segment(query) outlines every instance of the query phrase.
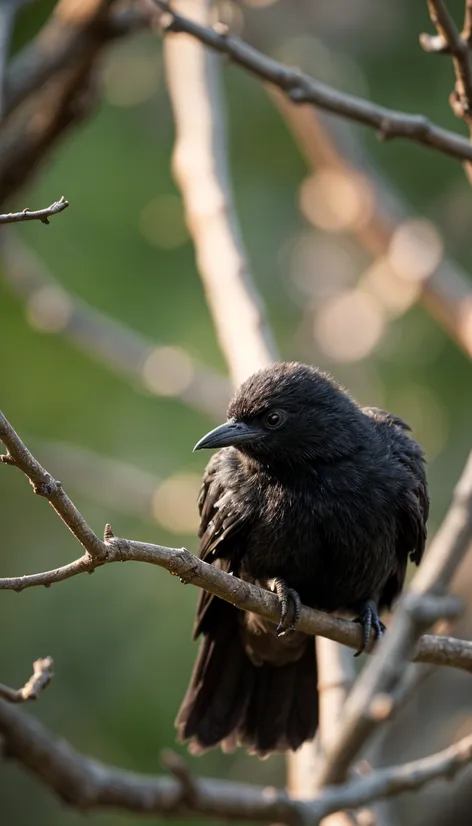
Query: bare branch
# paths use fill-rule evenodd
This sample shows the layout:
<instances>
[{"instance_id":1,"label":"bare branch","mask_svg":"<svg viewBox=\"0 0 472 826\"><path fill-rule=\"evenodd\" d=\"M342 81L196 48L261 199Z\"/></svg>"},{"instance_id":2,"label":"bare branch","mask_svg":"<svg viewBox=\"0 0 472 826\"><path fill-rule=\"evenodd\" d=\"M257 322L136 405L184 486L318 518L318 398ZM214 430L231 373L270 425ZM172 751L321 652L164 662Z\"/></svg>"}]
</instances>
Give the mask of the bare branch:
<instances>
[{"instance_id":1,"label":"bare branch","mask_svg":"<svg viewBox=\"0 0 472 826\"><path fill-rule=\"evenodd\" d=\"M201 560L186 550L130 540L113 536L110 526L106 526L103 543L93 532L57 482L34 458L0 412L0 438L9 450L2 458L6 464L13 464L24 472L38 492L47 499L85 549L86 554L67 565L41 573L0 579L0 590L22 591L27 588L41 585L47 586L83 573L90 573L106 563L129 561L144 562L164 568L183 581L204 589L244 610L252 611L277 624L280 619L280 603L275 594L239 579ZM426 662L459 668L472 672L472 643L453 638L424 635L420 639L412 658L415 662ZM320 635L358 650L362 634L358 624L303 606L298 628L308 634ZM432 611L454 614L457 610L457 604L433 599L427 605L430 620ZM458 501L452 505L445 523L450 522L456 506L466 509L468 500L462 503ZM462 493L472 497L472 482L470 478L471 491Z\"/></svg>"},{"instance_id":2,"label":"bare branch","mask_svg":"<svg viewBox=\"0 0 472 826\"><path fill-rule=\"evenodd\" d=\"M276 349L266 322L263 304L253 281L234 206L226 154L226 133L217 59L197 42L184 36L166 39L164 46L166 76L177 132L173 158L173 170L182 192L189 229L195 245L200 273L220 345L227 361L234 384L239 385L250 373L276 359ZM179 9L184 5L195 20L206 20L209 4L206 0L187 2L180 0L172 6ZM222 306L228 307L222 314Z\"/></svg>"},{"instance_id":3,"label":"bare branch","mask_svg":"<svg viewBox=\"0 0 472 826\"><path fill-rule=\"evenodd\" d=\"M455 490L452 504L423 561L411 584L409 592L401 601L393 617L388 633L379 646L376 656L366 666L355 686L346 705L342 729L329 754L318 779L320 785L341 782L353 760L382 718L371 711L379 695L392 695L400 690L404 679L406 666L423 631L441 615L441 608L438 604L436 613L434 606L435 598L444 596L453 574L470 546L472 538L472 452Z\"/></svg>"},{"instance_id":4,"label":"bare branch","mask_svg":"<svg viewBox=\"0 0 472 826\"><path fill-rule=\"evenodd\" d=\"M465 138L438 126L422 115L409 114L384 107L340 91L316 80L296 69L291 68L268 57L232 35L200 24L174 12L167 0L154 0L159 7L168 13L163 22L163 33L186 33L199 40L210 48L227 56L235 63L260 78L277 86L296 104L309 103L336 114L375 128L381 139L405 138L437 150L450 156L464 160L472 160L472 147Z\"/></svg>"},{"instance_id":5,"label":"bare branch","mask_svg":"<svg viewBox=\"0 0 472 826\"><path fill-rule=\"evenodd\" d=\"M62 195L60 199L49 206L40 210L32 211L27 208L20 212L0 214L0 224L7 224L11 223L38 220L45 224L49 224L49 218L63 211L69 206L69 202Z\"/></svg>"},{"instance_id":6,"label":"bare branch","mask_svg":"<svg viewBox=\"0 0 472 826\"><path fill-rule=\"evenodd\" d=\"M51 657L37 659L33 664L33 674L27 682L19 689L13 689L0 683L0 697L12 703L20 703L31 700L36 700L40 694L49 684L54 676L53 665L53 661Z\"/></svg>"},{"instance_id":7,"label":"bare branch","mask_svg":"<svg viewBox=\"0 0 472 826\"><path fill-rule=\"evenodd\" d=\"M377 771L361 779L323 790L318 796L308 802L292 800L284 791L228 781L191 777L179 758L170 760L175 778L153 777L105 765L77 752L65 741L56 739L37 721L14 708L11 704L0 700L0 731L9 757L18 761L40 780L64 802L82 811L101 810L119 810L147 816L153 814L188 818L202 816L227 820L247 820L269 823L284 823L290 826L316 826L323 817L342 809L356 809L375 800L417 789L438 778L451 777L472 760L472 735L441 752L409 763ZM170 764L168 755L163 761Z\"/></svg>"}]
</instances>

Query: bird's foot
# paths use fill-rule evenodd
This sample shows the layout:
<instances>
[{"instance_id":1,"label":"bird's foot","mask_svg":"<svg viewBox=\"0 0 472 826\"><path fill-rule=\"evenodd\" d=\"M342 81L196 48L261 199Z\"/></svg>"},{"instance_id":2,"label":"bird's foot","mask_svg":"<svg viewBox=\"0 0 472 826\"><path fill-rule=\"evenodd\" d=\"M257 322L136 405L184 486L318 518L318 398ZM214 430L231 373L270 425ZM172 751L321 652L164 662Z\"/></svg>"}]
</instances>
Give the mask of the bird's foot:
<instances>
[{"instance_id":1,"label":"bird's foot","mask_svg":"<svg viewBox=\"0 0 472 826\"><path fill-rule=\"evenodd\" d=\"M272 581L271 586L276 593L280 600L281 612L280 621L276 630L277 636L282 636L294 630L300 617L301 607L301 602L298 592L289 587L284 579L277 577Z\"/></svg>"},{"instance_id":2,"label":"bird's foot","mask_svg":"<svg viewBox=\"0 0 472 826\"><path fill-rule=\"evenodd\" d=\"M372 600L367 600L363 605L359 616L353 621L362 625L363 633L363 643L354 656L357 657L369 647L371 631L374 631L375 640L380 639L386 630L386 627L378 616L376 603Z\"/></svg>"}]
</instances>

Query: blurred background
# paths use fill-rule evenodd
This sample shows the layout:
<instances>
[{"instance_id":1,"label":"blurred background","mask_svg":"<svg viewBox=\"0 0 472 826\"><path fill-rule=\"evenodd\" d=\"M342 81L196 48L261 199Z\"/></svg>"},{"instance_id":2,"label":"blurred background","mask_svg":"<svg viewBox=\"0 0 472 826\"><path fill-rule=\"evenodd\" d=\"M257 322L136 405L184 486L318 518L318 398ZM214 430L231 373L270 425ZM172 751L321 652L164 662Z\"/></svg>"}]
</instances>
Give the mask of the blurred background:
<instances>
[{"instance_id":1,"label":"blurred background","mask_svg":"<svg viewBox=\"0 0 472 826\"><path fill-rule=\"evenodd\" d=\"M205 301L170 164L174 131L165 85L160 37L139 31L106 47L96 70L92 100L80 122L59 135L39 173L31 178L26 155L16 179L0 160L0 200L3 211L42 207L64 195L72 205L46 227L37 222L3 228L0 252L0 384L2 410L37 457L62 483L98 534L109 520L116 534L196 550L196 497L207 456L191 454L194 443L223 416L230 387ZM264 297L283 358L315 363L331 371L364 404L385 407L408 421L427 453L432 504L430 536L442 519L471 444L472 281L467 272L472 264L472 195L462 164L409 142L378 142L373 132L313 111L288 106L244 72L227 64L224 71L231 163L238 213L256 281ZM176 746L173 723L196 652L190 635L197 594L160 569L132 563L110 566L49 588L2 594L0 604L2 634L1 681L18 687L27 679L33 659L50 654L55 660L56 679L34 708L26 708L80 750L106 762L146 773L160 772L160 750ZM417 34L431 28L425 3L379 3L374 0L220 1L215 16L258 48L339 88L393 108L424 113L447 128L465 132L447 105L453 78L450 60L421 52ZM63 564L77 556L80 548L51 509L16 470L0 467L0 576L21 575ZM444 673L427 680L386 739L384 762L420 756L457 738L471 724L470 676ZM13 825L75 826L83 816L61 808L48 792L8 762L0 773L1 821ZM454 813L456 823L468 823L467 783L462 782L450 805L444 784L399 802L390 822L440 824ZM285 772L282 758L260 762L240 752L227 756L217 752L188 760L198 773L283 785ZM18 55L44 26L55 4L40 0L19 10L10 49ZM135 822L132 816L90 814L87 822L103 825ZM470 560L461 572L457 589L467 599L472 572ZM442 304L437 291L461 298L460 317ZM457 633L471 634L472 608ZM7 125L0 152L13 150ZM460 22L463 2L448 3Z\"/></svg>"}]
</instances>

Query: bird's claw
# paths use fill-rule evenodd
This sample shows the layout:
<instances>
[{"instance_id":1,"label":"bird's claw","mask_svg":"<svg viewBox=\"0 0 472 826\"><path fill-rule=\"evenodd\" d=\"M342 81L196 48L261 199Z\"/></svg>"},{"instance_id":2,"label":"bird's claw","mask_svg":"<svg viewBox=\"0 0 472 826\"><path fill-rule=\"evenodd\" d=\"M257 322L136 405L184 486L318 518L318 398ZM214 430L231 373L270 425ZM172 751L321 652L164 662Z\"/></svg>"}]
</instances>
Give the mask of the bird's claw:
<instances>
[{"instance_id":1,"label":"bird's claw","mask_svg":"<svg viewBox=\"0 0 472 826\"><path fill-rule=\"evenodd\" d=\"M380 619L377 613L377 607L374 601L368 600L364 605L360 614L354 621L362 626L363 632L363 640L361 646L353 656L357 657L369 647L371 632L374 631L375 640L379 640L383 635L387 628Z\"/></svg>"},{"instance_id":2,"label":"bird's claw","mask_svg":"<svg viewBox=\"0 0 472 826\"><path fill-rule=\"evenodd\" d=\"M281 578L274 578L272 586L280 600L281 612L280 621L276 629L277 636L282 636L294 630L300 617L301 609L301 601L298 592L288 586L286 582Z\"/></svg>"}]
</instances>

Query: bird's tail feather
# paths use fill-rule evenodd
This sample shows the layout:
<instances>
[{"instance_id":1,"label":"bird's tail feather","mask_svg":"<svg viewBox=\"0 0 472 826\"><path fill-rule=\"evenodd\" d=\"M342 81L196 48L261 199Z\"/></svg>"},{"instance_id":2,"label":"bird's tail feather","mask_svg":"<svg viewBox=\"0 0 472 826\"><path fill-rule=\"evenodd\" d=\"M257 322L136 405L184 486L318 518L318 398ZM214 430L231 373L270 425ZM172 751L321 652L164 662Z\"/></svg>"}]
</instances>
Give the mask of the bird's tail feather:
<instances>
[{"instance_id":1,"label":"bird's tail feather","mask_svg":"<svg viewBox=\"0 0 472 826\"><path fill-rule=\"evenodd\" d=\"M295 750L305 741L314 737L318 720L317 676L314 639L308 638L300 659L280 666L267 663L255 665L247 655L240 634L238 610L225 602L217 607L223 613L204 635L188 689L176 721L180 740L190 740L189 748L192 752L199 753L220 744L228 750L239 743L260 756L275 751Z\"/></svg>"}]
</instances>

